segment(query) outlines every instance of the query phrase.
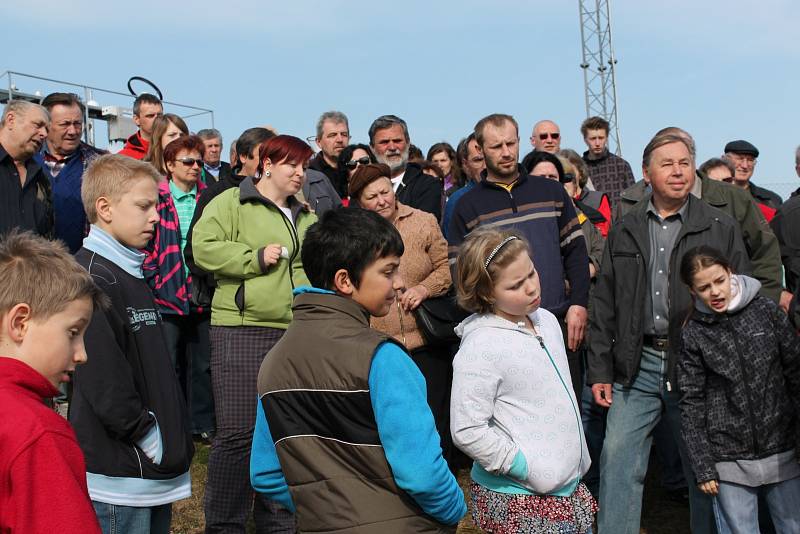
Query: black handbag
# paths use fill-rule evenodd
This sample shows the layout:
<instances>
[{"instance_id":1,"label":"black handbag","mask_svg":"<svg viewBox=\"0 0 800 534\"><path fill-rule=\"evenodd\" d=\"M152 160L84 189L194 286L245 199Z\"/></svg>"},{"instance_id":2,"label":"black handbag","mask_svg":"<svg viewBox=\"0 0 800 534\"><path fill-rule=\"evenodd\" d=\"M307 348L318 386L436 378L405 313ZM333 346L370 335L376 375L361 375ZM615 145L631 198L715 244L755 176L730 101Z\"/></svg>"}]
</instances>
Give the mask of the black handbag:
<instances>
[{"instance_id":1,"label":"black handbag","mask_svg":"<svg viewBox=\"0 0 800 534\"><path fill-rule=\"evenodd\" d=\"M452 287L446 294L424 300L413 312L419 329L422 336L428 346L445 346L459 343L459 337L455 334L454 329L459 323L469 316L470 312L466 311L457 304L455 293Z\"/></svg>"}]
</instances>

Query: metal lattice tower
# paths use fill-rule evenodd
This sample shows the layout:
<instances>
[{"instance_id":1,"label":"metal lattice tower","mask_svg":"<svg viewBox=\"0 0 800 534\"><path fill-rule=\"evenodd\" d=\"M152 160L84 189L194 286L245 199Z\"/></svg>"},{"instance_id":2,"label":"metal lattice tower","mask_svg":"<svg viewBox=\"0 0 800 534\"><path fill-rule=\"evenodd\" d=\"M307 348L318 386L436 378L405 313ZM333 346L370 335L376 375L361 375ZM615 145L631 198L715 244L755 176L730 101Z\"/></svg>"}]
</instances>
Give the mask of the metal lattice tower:
<instances>
[{"instance_id":1,"label":"metal lattice tower","mask_svg":"<svg viewBox=\"0 0 800 534\"><path fill-rule=\"evenodd\" d=\"M615 74L617 61L613 52L609 0L579 0L582 44L582 61L581 65L584 75L586 109L587 117L598 116L605 118L610 124L609 133L609 151L612 140L616 148L615 153L621 156L621 144L618 125L618 108L617 104Z\"/></svg>"}]
</instances>

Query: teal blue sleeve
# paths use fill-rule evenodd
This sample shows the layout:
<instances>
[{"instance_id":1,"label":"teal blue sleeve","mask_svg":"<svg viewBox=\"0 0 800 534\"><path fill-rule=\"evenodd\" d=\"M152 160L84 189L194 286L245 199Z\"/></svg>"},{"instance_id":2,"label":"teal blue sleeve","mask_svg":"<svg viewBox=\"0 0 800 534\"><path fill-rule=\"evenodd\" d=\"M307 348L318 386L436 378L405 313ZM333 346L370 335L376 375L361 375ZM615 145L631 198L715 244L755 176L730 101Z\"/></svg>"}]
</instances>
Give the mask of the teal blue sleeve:
<instances>
[{"instance_id":1,"label":"teal blue sleeve","mask_svg":"<svg viewBox=\"0 0 800 534\"><path fill-rule=\"evenodd\" d=\"M295 507L289 492L288 486L282 471L260 398L257 404L257 414L250 458L250 473L251 485L255 491L280 504L291 512L295 514Z\"/></svg>"},{"instance_id":2,"label":"teal blue sleeve","mask_svg":"<svg viewBox=\"0 0 800 534\"><path fill-rule=\"evenodd\" d=\"M508 475L517 480L527 480L528 476L528 468L526 459L524 455L520 449L516 454L512 462Z\"/></svg>"},{"instance_id":3,"label":"teal blue sleeve","mask_svg":"<svg viewBox=\"0 0 800 534\"><path fill-rule=\"evenodd\" d=\"M426 384L422 375L410 357L394 343L383 343L377 349L370 368L369 381L371 401L377 424L379 436L398 487L406 491L427 514L443 524L454 525L465 515L467 510L463 492L458 485L442 456L439 436L436 430L432 414L427 404Z\"/></svg>"}]
</instances>

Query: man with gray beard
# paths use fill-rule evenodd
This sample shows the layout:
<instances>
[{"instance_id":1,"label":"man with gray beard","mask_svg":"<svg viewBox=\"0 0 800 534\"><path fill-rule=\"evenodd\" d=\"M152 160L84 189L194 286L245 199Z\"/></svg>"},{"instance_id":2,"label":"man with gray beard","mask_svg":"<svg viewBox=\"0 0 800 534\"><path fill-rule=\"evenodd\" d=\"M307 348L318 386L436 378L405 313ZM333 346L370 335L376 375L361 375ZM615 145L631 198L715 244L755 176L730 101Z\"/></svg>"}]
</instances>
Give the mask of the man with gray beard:
<instances>
[{"instance_id":1,"label":"man with gray beard","mask_svg":"<svg viewBox=\"0 0 800 534\"><path fill-rule=\"evenodd\" d=\"M389 166L392 173L391 179L397 200L406 205L431 213L440 221L441 218L443 199L443 186L440 181L422 173L422 168L417 164L408 162L410 139L406 122L394 115L385 115L375 119L369 129L370 146L379 162Z\"/></svg>"}]
</instances>

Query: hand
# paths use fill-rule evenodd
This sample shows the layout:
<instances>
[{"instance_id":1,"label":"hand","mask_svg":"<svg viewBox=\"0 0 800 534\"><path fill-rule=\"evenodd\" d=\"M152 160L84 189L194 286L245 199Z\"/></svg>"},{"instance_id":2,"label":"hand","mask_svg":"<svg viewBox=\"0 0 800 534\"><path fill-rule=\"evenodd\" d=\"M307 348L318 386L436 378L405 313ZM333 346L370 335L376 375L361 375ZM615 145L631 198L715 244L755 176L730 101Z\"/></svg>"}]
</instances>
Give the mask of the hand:
<instances>
[{"instance_id":1,"label":"hand","mask_svg":"<svg viewBox=\"0 0 800 534\"><path fill-rule=\"evenodd\" d=\"M612 403L612 384L606 383L600 383L598 384L593 384L591 387L594 400L597 405L608 409Z\"/></svg>"},{"instance_id":2,"label":"hand","mask_svg":"<svg viewBox=\"0 0 800 534\"><path fill-rule=\"evenodd\" d=\"M270 266L275 264L279 261L281 254L281 248L282 248L280 244L270 244L265 247L263 251L263 261L265 265Z\"/></svg>"},{"instance_id":3,"label":"hand","mask_svg":"<svg viewBox=\"0 0 800 534\"><path fill-rule=\"evenodd\" d=\"M590 262L589 267L589 269L590 279L594 279L596 276L597 272L596 268L594 264Z\"/></svg>"},{"instance_id":4,"label":"hand","mask_svg":"<svg viewBox=\"0 0 800 534\"><path fill-rule=\"evenodd\" d=\"M793 294L783 289L780 296L779 305L781 309L788 314L790 305L793 298Z\"/></svg>"},{"instance_id":5,"label":"hand","mask_svg":"<svg viewBox=\"0 0 800 534\"><path fill-rule=\"evenodd\" d=\"M414 311L422 302L428 298L429 292L427 288L421 285L417 285L405 291L400 299L400 304L406 312Z\"/></svg>"},{"instance_id":6,"label":"hand","mask_svg":"<svg viewBox=\"0 0 800 534\"><path fill-rule=\"evenodd\" d=\"M707 495L714 496L718 495L719 489L719 483L715 480L704 482L698 484L698 488Z\"/></svg>"},{"instance_id":7,"label":"hand","mask_svg":"<svg viewBox=\"0 0 800 534\"><path fill-rule=\"evenodd\" d=\"M571 305L568 310L565 318L565 322L567 326L567 343L569 351L576 351L582 342L584 338L588 315L585 307L577 305Z\"/></svg>"}]
</instances>

